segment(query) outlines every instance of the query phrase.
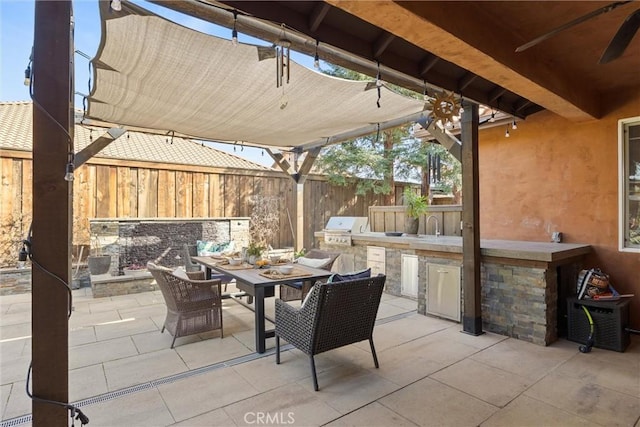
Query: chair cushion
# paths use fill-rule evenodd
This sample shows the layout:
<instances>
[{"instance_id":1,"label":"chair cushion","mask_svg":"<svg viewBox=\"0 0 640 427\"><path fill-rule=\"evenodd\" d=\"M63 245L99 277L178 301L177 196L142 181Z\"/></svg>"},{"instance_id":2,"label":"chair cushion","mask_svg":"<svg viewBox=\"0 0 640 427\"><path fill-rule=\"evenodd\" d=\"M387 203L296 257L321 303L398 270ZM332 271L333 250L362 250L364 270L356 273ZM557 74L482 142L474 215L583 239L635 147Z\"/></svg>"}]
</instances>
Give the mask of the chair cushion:
<instances>
[{"instance_id":1,"label":"chair cushion","mask_svg":"<svg viewBox=\"0 0 640 427\"><path fill-rule=\"evenodd\" d=\"M298 259L297 257L297 262L302 265L308 266L314 268L320 268L330 262L331 258L316 259L312 258L300 257Z\"/></svg>"},{"instance_id":2,"label":"chair cushion","mask_svg":"<svg viewBox=\"0 0 640 427\"><path fill-rule=\"evenodd\" d=\"M212 241L205 241L197 240L197 252L198 256L208 256L221 253L228 250L232 246L232 242L217 243Z\"/></svg>"},{"instance_id":3,"label":"chair cushion","mask_svg":"<svg viewBox=\"0 0 640 427\"><path fill-rule=\"evenodd\" d=\"M172 272L175 276L186 280L190 280L190 279L185 270L183 267L179 267L172 271Z\"/></svg>"},{"instance_id":4,"label":"chair cushion","mask_svg":"<svg viewBox=\"0 0 640 427\"><path fill-rule=\"evenodd\" d=\"M329 277L327 283L333 283L351 280L353 280L371 277L371 268L357 272L348 273L344 274L334 274Z\"/></svg>"},{"instance_id":5,"label":"chair cushion","mask_svg":"<svg viewBox=\"0 0 640 427\"><path fill-rule=\"evenodd\" d=\"M164 266L159 265L152 262L148 262L147 265L148 268L150 268L165 271L173 273L173 270Z\"/></svg>"}]
</instances>

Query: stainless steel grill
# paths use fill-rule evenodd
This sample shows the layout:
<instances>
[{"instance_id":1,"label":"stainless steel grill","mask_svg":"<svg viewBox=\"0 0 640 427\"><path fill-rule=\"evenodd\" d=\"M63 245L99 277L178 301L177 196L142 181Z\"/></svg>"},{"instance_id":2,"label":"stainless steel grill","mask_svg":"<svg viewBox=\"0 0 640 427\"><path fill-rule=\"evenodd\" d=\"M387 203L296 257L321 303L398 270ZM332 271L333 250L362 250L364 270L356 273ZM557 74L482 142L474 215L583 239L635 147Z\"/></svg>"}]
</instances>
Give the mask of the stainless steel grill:
<instances>
[{"instance_id":1,"label":"stainless steel grill","mask_svg":"<svg viewBox=\"0 0 640 427\"><path fill-rule=\"evenodd\" d=\"M324 230L324 237L325 243L329 244L347 246L352 246L352 235L367 232L369 231L368 217L358 217L334 216L329 219Z\"/></svg>"}]
</instances>

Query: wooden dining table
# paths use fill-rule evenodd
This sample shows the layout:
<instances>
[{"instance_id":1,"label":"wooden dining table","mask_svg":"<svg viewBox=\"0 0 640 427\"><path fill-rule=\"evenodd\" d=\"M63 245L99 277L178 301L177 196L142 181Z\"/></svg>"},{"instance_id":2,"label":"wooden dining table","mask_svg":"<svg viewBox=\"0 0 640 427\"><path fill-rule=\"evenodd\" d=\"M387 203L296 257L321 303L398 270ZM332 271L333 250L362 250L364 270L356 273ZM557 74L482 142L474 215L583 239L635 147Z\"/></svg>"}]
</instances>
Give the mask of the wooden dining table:
<instances>
[{"instance_id":1,"label":"wooden dining table","mask_svg":"<svg viewBox=\"0 0 640 427\"><path fill-rule=\"evenodd\" d=\"M244 306L254 311L255 335L256 352L263 354L266 350L266 339L275 336L275 329L266 330L266 319L274 323L274 319L268 319L265 314L265 297L275 297L275 286L302 281L314 283L318 280L327 278L333 273L329 271L296 264L292 264L294 269L291 275L278 274L270 275L266 271L278 270L278 266L267 266L259 268L246 264L238 266L231 266L217 257L199 256L191 258L205 267L206 279L210 278L213 271L227 275L236 280L236 287L254 299L252 306L233 295L229 295Z\"/></svg>"}]
</instances>

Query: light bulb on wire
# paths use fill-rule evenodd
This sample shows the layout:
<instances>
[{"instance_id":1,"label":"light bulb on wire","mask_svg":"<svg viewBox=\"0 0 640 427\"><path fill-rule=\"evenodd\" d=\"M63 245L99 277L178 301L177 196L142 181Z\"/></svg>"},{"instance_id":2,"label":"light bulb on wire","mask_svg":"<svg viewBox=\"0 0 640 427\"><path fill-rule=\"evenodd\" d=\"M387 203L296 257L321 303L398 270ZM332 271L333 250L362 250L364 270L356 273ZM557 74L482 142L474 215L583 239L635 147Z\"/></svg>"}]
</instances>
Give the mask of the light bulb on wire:
<instances>
[{"instance_id":1,"label":"light bulb on wire","mask_svg":"<svg viewBox=\"0 0 640 427\"><path fill-rule=\"evenodd\" d=\"M515 120L514 118L512 125L512 129L515 130L518 128Z\"/></svg>"},{"instance_id":2,"label":"light bulb on wire","mask_svg":"<svg viewBox=\"0 0 640 427\"><path fill-rule=\"evenodd\" d=\"M492 123L495 122L495 113L496 112L492 111L491 116L488 121L488 122Z\"/></svg>"},{"instance_id":3,"label":"light bulb on wire","mask_svg":"<svg viewBox=\"0 0 640 427\"><path fill-rule=\"evenodd\" d=\"M121 0L111 0L110 4L110 8L114 11L118 12L122 10L122 7Z\"/></svg>"},{"instance_id":4,"label":"light bulb on wire","mask_svg":"<svg viewBox=\"0 0 640 427\"><path fill-rule=\"evenodd\" d=\"M64 180L68 182L73 182L74 180L74 166L72 162L69 162L66 166L66 172L64 176Z\"/></svg>"},{"instance_id":5,"label":"light bulb on wire","mask_svg":"<svg viewBox=\"0 0 640 427\"><path fill-rule=\"evenodd\" d=\"M505 134L505 137L508 138L510 137L509 127L507 126Z\"/></svg>"},{"instance_id":6,"label":"light bulb on wire","mask_svg":"<svg viewBox=\"0 0 640 427\"><path fill-rule=\"evenodd\" d=\"M29 64L25 70L24 86L30 86L31 72L31 68Z\"/></svg>"},{"instance_id":7,"label":"light bulb on wire","mask_svg":"<svg viewBox=\"0 0 640 427\"><path fill-rule=\"evenodd\" d=\"M238 44L238 33L236 28L237 16L237 11L234 10L233 13L234 19L232 33L232 44L235 46L239 45Z\"/></svg>"}]
</instances>

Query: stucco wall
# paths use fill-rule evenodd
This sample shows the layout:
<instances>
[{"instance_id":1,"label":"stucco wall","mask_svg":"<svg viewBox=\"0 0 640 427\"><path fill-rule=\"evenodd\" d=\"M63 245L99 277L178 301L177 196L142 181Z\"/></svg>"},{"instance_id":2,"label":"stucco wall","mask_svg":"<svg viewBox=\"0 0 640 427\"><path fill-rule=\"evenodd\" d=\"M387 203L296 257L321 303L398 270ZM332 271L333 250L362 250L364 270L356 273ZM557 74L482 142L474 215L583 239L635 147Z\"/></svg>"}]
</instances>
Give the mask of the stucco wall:
<instances>
[{"instance_id":1,"label":"stucco wall","mask_svg":"<svg viewBox=\"0 0 640 427\"><path fill-rule=\"evenodd\" d=\"M552 231L562 231L564 242L592 244L595 252L587 260L587 267L597 266L610 274L616 289L622 293L632 293L636 295L631 304L632 327L640 329L640 253L627 253L618 251L618 119L640 116L640 90L636 90L633 97L626 93L628 101L601 119L582 123L571 122L545 110L518 123L518 130L510 130L511 138L505 138L505 127L501 126L481 131L479 159L481 238L541 241L549 241Z\"/></svg>"}]
</instances>

